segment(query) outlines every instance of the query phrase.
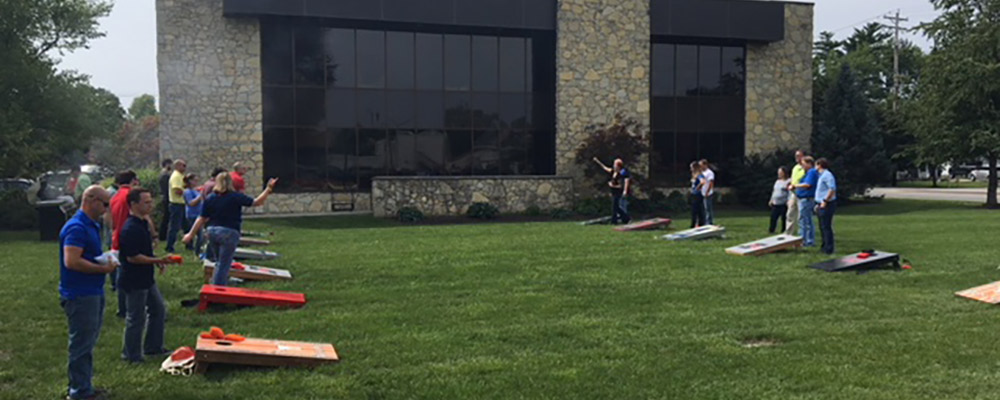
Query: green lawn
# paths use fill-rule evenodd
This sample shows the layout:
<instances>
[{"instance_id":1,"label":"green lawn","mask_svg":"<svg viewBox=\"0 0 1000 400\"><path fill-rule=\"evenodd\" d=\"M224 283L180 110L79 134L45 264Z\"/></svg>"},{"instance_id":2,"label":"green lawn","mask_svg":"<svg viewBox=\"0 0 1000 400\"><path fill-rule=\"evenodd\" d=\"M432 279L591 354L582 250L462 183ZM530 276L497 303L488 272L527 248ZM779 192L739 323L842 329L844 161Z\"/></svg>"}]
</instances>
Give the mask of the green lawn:
<instances>
[{"instance_id":1,"label":"green lawn","mask_svg":"<svg viewBox=\"0 0 1000 400\"><path fill-rule=\"evenodd\" d=\"M939 181L936 188L987 188L987 182L983 181L971 182L973 181ZM908 181L898 182L897 186L903 188L935 188L932 181Z\"/></svg>"},{"instance_id":2,"label":"green lawn","mask_svg":"<svg viewBox=\"0 0 1000 400\"><path fill-rule=\"evenodd\" d=\"M96 384L112 389L116 399L468 399L493 398L628 399L650 398L769 399L994 399L1000 391L1000 309L955 297L952 292L1000 279L999 213L968 206L929 202L888 201L845 208L836 221L840 254L872 247L901 253L913 263L913 271L829 274L804 267L825 258L814 249L747 259L725 254L723 248L766 235L767 214L722 210L717 219L730 230L727 240L674 244L655 240L653 232L618 233L605 226L582 227L570 222L428 226L405 226L364 217L256 220L247 229L276 231L274 249L285 257L266 264L293 270L296 281L252 285L257 288L307 292L310 303L298 311L259 308L204 314L178 306L180 300L194 297L203 275L192 261L158 278L168 303L167 346L194 345L197 334L212 325L254 337L333 342L343 362L314 369L213 368L205 376L177 377L158 373L160 358L135 367L119 361L123 323L112 315L117 302L110 296L103 334L96 350ZM37 242L31 233L0 233L0 272L4 277L0 296L0 399L56 399L65 391L66 324L57 299L57 245ZM747 338L777 341L776 346L747 348L740 343Z\"/></svg>"}]
</instances>

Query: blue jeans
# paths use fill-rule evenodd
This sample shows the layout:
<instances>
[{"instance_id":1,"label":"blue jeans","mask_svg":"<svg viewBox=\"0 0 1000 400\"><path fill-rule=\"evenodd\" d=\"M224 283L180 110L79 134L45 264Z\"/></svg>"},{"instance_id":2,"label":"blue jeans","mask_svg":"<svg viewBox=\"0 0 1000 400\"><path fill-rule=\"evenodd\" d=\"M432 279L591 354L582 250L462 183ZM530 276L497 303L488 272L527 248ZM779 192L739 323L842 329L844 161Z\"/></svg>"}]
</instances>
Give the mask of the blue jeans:
<instances>
[{"instance_id":1,"label":"blue jeans","mask_svg":"<svg viewBox=\"0 0 1000 400\"><path fill-rule=\"evenodd\" d=\"M229 273L233 260L234 253L240 238L240 232L234 229L218 226L212 226L208 228L208 246L216 258L216 266L211 284L223 286L227 285Z\"/></svg>"},{"instance_id":2,"label":"blue jeans","mask_svg":"<svg viewBox=\"0 0 1000 400\"><path fill-rule=\"evenodd\" d=\"M800 215L799 216L799 225L800 235L803 239L803 246L808 247L814 246L815 242L815 228L813 220L813 213L815 205L815 200L811 198L800 198L798 201Z\"/></svg>"},{"instance_id":3,"label":"blue jeans","mask_svg":"<svg viewBox=\"0 0 1000 400\"><path fill-rule=\"evenodd\" d=\"M200 255L202 251L204 244L204 231L199 231L194 242L192 249L196 255ZM192 218L186 218L187 225L185 229L189 229L193 227L198 217Z\"/></svg>"},{"instance_id":4,"label":"blue jeans","mask_svg":"<svg viewBox=\"0 0 1000 400\"><path fill-rule=\"evenodd\" d=\"M704 196L704 213L705 217L704 219L706 225L714 225L714 194Z\"/></svg>"},{"instance_id":5,"label":"blue jeans","mask_svg":"<svg viewBox=\"0 0 1000 400\"><path fill-rule=\"evenodd\" d=\"M833 218L837 208L836 200L827 203L826 208L819 208L817 213L819 221L822 239L822 243L821 250L827 254L831 254L835 251L835 246L833 226Z\"/></svg>"},{"instance_id":6,"label":"blue jeans","mask_svg":"<svg viewBox=\"0 0 1000 400\"><path fill-rule=\"evenodd\" d=\"M93 351L99 337L102 324L105 301L104 296L84 296L70 300L62 299L61 304L67 317L69 330L68 353L69 396L74 399L84 398L93 394L94 390L92 385L93 369Z\"/></svg>"},{"instance_id":7,"label":"blue jeans","mask_svg":"<svg viewBox=\"0 0 1000 400\"><path fill-rule=\"evenodd\" d=\"M121 356L125 361L139 362L143 361L143 354L160 354L163 349L165 322L165 303L155 283L149 289L139 290L126 290L128 309L123 338L123 347ZM145 340L143 345L143 332L145 328Z\"/></svg>"},{"instance_id":8,"label":"blue jeans","mask_svg":"<svg viewBox=\"0 0 1000 400\"><path fill-rule=\"evenodd\" d=\"M624 223L629 223L631 219L627 212L628 203L627 199L623 196L613 196L612 209L613 207L612 224L616 224L620 221Z\"/></svg>"},{"instance_id":9,"label":"blue jeans","mask_svg":"<svg viewBox=\"0 0 1000 400\"><path fill-rule=\"evenodd\" d=\"M171 253L175 252L174 244L176 243L177 235L182 231L185 220L185 204L177 204L171 203L169 207L169 228L167 236L167 242L166 251Z\"/></svg>"}]
</instances>

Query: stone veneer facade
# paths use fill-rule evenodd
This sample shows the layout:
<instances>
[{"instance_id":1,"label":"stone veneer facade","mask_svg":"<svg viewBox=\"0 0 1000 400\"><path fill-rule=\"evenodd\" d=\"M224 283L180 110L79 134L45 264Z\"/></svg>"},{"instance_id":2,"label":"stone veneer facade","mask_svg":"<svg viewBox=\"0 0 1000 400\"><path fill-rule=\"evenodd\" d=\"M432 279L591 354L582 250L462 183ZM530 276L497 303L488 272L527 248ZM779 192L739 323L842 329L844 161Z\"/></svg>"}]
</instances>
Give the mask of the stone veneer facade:
<instances>
[{"instance_id":1,"label":"stone veneer facade","mask_svg":"<svg viewBox=\"0 0 1000 400\"><path fill-rule=\"evenodd\" d=\"M785 3L785 40L768 44L748 44L746 55L746 133L745 148L747 154L767 152L779 149L809 148L812 129L812 91L813 4Z\"/></svg>"},{"instance_id":2,"label":"stone veneer facade","mask_svg":"<svg viewBox=\"0 0 1000 400\"><path fill-rule=\"evenodd\" d=\"M618 112L650 124L650 17L649 0L557 0L556 171L560 177L491 177L377 178L372 194L304 193L275 194L265 206L252 210L256 213L327 213L339 204L354 204L354 210L371 210L378 215L390 215L401 206L415 206L430 215L463 213L471 202L486 199L507 212L518 212L532 205L547 209L567 206L578 189L585 186L574 152L585 138L584 127L607 122ZM237 160L249 165L248 192L255 193L261 189L263 168L260 33L258 19L223 17L222 0L156 0L161 117L161 157L186 158L192 171L205 175L215 166L227 167ZM780 148L809 147L812 123L812 94L811 63L813 5L802 3L785 3L785 39L771 44L747 44L746 109L746 153L765 152Z\"/></svg>"},{"instance_id":3,"label":"stone veneer facade","mask_svg":"<svg viewBox=\"0 0 1000 400\"><path fill-rule=\"evenodd\" d=\"M584 128L591 125L607 123L619 112L643 122L647 130L650 119L650 33L649 0L558 0L558 7L556 113L556 174L581 178L583 174L575 160L576 149L586 138Z\"/></svg>"},{"instance_id":4,"label":"stone veneer facade","mask_svg":"<svg viewBox=\"0 0 1000 400\"><path fill-rule=\"evenodd\" d=\"M436 216L464 214L470 205L477 202L487 202L497 207L501 213L520 213L533 206L546 210L570 207L573 193L573 179L568 177L543 177L471 176L469 177L432 178L412 177L378 177L373 180L372 193L373 214L378 217L393 217L402 207L413 207L428 215Z\"/></svg>"},{"instance_id":5,"label":"stone veneer facade","mask_svg":"<svg viewBox=\"0 0 1000 400\"><path fill-rule=\"evenodd\" d=\"M161 132L160 158L185 158L191 171L205 177L216 167L230 168L233 163L239 161L250 168L246 177L248 193L258 193L262 188L263 151L262 146L262 107L259 26L256 18L223 18L222 0L156 0L158 40L158 73L160 92Z\"/></svg>"}]
</instances>

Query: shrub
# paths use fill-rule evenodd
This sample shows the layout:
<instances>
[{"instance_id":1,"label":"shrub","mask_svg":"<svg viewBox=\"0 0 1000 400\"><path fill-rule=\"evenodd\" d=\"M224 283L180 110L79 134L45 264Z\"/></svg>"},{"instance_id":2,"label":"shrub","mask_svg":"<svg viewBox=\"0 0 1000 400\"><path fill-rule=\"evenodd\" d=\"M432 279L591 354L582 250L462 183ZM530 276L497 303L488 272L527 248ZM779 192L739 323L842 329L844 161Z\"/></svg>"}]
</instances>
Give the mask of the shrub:
<instances>
[{"instance_id":1,"label":"shrub","mask_svg":"<svg viewBox=\"0 0 1000 400\"><path fill-rule=\"evenodd\" d=\"M499 213L499 209L495 206L489 203L483 202L478 202L472 204L468 209L466 215L471 218L482 219L486 220L496 218Z\"/></svg>"},{"instance_id":2,"label":"shrub","mask_svg":"<svg viewBox=\"0 0 1000 400\"><path fill-rule=\"evenodd\" d=\"M790 174L795 159L793 150L778 150L771 153L753 154L744 158L742 165L735 165L732 171L732 178L730 182L739 203L750 207L765 208L769 200L776 177L776 172L779 167L785 167Z\"/></svg>"},{"instance_id":3,"label":"shrub","mask_svg":"<svg viewBox=\"0 0 1000 400\"><path fill-rule=\"evenodd\" d=\"M554 219L567 219L573 217L574 213L571 210L563 208L557 208L551 211L551 217Z\"/></svg>"},{"instance_id":4,"label":"shrub","mask_svg":"<svg viewBox=\"0 0 1000 400\"><path fill-rule=\"evenodd\" d=\"M413 207L402 207L397 213L398 220L401 222L408 223L420 222L426 217L420 210Z\"/></svg>"},{"instance_id":5,"label":"shrub","mask_svg":"<svg viewBox=\"0 0 1000 400\"><path fill-rule=\"evenodd\" d=\"M619 114L615 115L610 124L600 124L588 126L584 128L586 139L577 150L576 161L583 169L586 177L594 182L594 188L599 192L607 192L607 173L595 165L592 159L596 157L609 166L612 161L611 157L621 158L631 173L631 186L637 188L637 183L645 180L636 167L642 156L649 153L648 139L647 134L639 120Z\"/></svg>"},{"instance_id":6,"label":"shrub","mask_svg":"<svg viewBox=\"0 0 1000 400\"><path fill-rule=\"evenodd\" d=\"M575 213L583 216L594 217L610 214L610 198L603 196L596 197L577 199L573 206L573 210Z\"/></svg>"},{"instance_id":7,"label":"shrub","mask_svg":"<svg viewBox=\"0 0 1000 400\"><path fill-rule=\"evenodd\" d=\"M672 191L666 198L664 202L665 206L669 211L674 212L685 212L690 211L690 203L687 198L682 192L678 191Z\"/></svg>"},{"instance_id":8,"label":"shrub","mask_svg":"<svg viewBox=\"0 0 1000 400\"><path fill-rule=\"evenodd\" d=\"M37 211L28 201L24 191L20 190L9 190L11 191L0 192L0 228L12 230L29 230L37 227Z\"/></svg>"},{"instance_id":9,"label":"shrub","mask_svg":"<svg viewBox=\"0 0 1000 400\"><path fill-rule=\"evenodd\" d=\"M536 206L537 205L533 205L528 207L525 211L525 215L532 217L537 217L542 215L543 213L540 207Z\"/></svg>"},{"instance_id":10,"label":"shrub","mask_svg":"<svg viewBox=\"0 0 1000 400\"><path fill-rule=\"evenodd\" d=\"M135 170L138 179L142 188L149 190L156 203L151 216L156 223L166 223L163 219L161 215L163 211L160 205L161 200L159 184L158 184L160 172L158 169L152 168L143 169Z\"/></svg>"}]
</instances>

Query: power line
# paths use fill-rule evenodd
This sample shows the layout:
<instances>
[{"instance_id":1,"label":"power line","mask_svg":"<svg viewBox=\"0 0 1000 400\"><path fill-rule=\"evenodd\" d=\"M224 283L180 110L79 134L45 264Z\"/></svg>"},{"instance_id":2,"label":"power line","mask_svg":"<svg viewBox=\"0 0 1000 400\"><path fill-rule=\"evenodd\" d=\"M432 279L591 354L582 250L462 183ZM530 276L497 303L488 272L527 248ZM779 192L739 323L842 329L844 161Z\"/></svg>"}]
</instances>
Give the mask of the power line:
<instances>
[{"instance_id":1,"label":"power line","mask_svg":"<svg viewBox=\"0 0 1000 400\"><path fill-rule=\"evenodd\" d=\"M893 92L894 96L893 103L893 111L897 110L898 106L898 102L900 95L900 78L899 69L900 31L902 29L906 29L900 27L900 23L903 22L909 21L910 18L900 17L900 11L896 10L895 16L889 15L884 16L885 19L893 22L894 37L893 48L894 67L893 86Z\"/></svg>"}]
</instances>

